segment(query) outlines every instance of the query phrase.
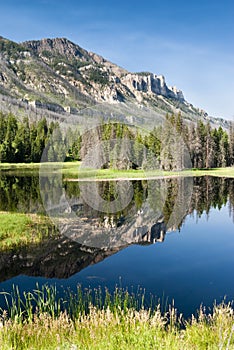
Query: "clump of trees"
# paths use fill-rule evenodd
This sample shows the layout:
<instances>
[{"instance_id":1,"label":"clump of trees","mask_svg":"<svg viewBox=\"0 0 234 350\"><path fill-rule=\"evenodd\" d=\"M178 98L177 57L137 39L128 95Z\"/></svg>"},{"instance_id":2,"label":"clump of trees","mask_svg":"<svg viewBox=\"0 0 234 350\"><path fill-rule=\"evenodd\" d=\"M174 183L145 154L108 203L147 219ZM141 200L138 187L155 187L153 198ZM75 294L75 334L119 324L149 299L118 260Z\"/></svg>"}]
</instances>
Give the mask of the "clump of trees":
<instances>
[{"instance_id":1,"label":"clump of trees","mask_svg":"<svg viewBox=\"0 0 234 350\"><path fill-rule=\"evenodd\" d=\"M48 137L50 133L52 133L54 126L52 123L48 126L46 119L42 119L37 123L29 124L29 118L24 118L22 122L19 122L13 114L9 114L8 117L1 113L0 116L0 161L3 162L15 163L26 162L39 162Z\"/></svg>"},{"instance_id":2,"label":"clump of trees","mask_svg":"<svg viewBox=\"0 0 234 350\"><path fill-rule=\"evenodd\" d=\"M134 129L129 126L119 123L106 123L94 130L87 132L82 138L80 155L82 160L92 145L101 140L107 141L114 139L118 139L122 140L127 139L132 141L133 145L131 150L127 149L122 153L135 161L135 163L130 165L128 163L128 168L137 168L144 167L144 162L150 163L150 158L153 154L153 162L158 162L157 166L164 170L179 170L189 167L203 169L231 166L234 165L234 127L231 122L228 130L224 130L221 126L217 128L212 128L210 124L199 120L195 123L186 123L180 113L171 115L167 114L163 125L156 126L150 133L144 133L139 129ZM115 163L111 161L111 155L110 160L106 167L115 167ZM109 150L110 154L115 152L110 143ZM121 149L119 146L119 153L121 156Z\"/></svg>"},{"instance_id":3,"label":"clump of trees","mask_svg":"<svg viewBox=\"0 0 234 350\"><path fill-rule=\"evenodd\" d=\"M18 120L16 116L0 112L0 162L18 163L40 162L43 152L47 150L46 156L48 161L83 160L93 146L102 141L106 143L108 158L101 161L103 167L124 168L142 168L145 163L149 165L152 154L152 162L157 162L159 168L167 170L180 170L187 167L188 156L192 168L210 168L230 166L234 165L234 128L231 122L229 130L221 128L212 128L210 124L198 120L196 124L192 123L186 123L180 114L167 115L164 125L157 126L150 133L144 133L140 130L121 123L114 123L110 122L104 123L93 130L88 131L81 135L78 130L68 129L64 137L58 122L48 122L45 117L36 122L26 117L22 120ZM48 148L47 145L53 134L53 141ZM120 140L112 145L111 140ZM120 160L116 159L121 155ZM129 140L128 144L125 140Z\"/></svg>"},{"instance_id":4,"label":"clump of trees","mask_svg":"<svg viewBox=\"0 0 234 350\"><path fill-rule=\"evenodd\" d=\"M54 161L61 160L61 154L63 154L64 146L64 139L58 123L52 122L48 123L45 117L37 122L30 122L28 117L25 117L21 122L12 114L6 115L0 112L0 162L5 163L21 163L40 162L44 150L48 151L46 155L48 161ZM78 135L71 130L68 130L67 136L71 141L71 148L67 154L65 155L67 159L78 159L79 149L78 150L79 139ZM46 148L48 142L51 138L53 134L53 143L51 147ZM76 142L72 141L76 138Z\"/></svg>"},{"instance_id":5,"label":"clump of trees","mask_svg":"<svg viewBox=\"0 0 234 350\"><path fill-rule=\"evenodd\" d=\"M199 119L196 124L191 123L186 125L180 113L177 115L167 115L167 120L171 126L175 128L181 136L185 143L189 152L193 168L211 168L231 166L234 164L234 128L233 123L231 123L228 131L224 130L221 126L218 128L212 128L210 123L204 123Z\"/></svg>"}]
</instances>

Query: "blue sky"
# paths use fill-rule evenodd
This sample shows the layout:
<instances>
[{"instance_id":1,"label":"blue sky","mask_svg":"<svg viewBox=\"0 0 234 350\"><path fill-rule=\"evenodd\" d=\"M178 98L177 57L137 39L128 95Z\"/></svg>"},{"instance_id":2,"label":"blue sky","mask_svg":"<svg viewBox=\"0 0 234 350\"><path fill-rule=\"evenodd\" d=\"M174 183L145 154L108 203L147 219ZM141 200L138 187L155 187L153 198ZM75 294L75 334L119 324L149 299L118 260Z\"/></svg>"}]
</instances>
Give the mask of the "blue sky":
<instances>
[{"instance_id":1,"label":"blue sky","mask_svg":"<svg viewBox=\"0 0 234 350\"><path fill-rule=\"evenodd\" d=\"M114 1L76 0L57 1L51 0L29 0L20 1L8 0L0 3L0 35L18 42L26 40L50 37L66 37L85 48L98 53L110 60L131 71L151 71L157 74L164 74L169 85L175 85L183 91L187 100L196 106L204 109L211 115L224 117L230 119L234 119L234 0L215 1L205 0L188 1L182 0L175 1L167 0L147 0L143 1L123 0Z\"/></svg>"}]
</instances>

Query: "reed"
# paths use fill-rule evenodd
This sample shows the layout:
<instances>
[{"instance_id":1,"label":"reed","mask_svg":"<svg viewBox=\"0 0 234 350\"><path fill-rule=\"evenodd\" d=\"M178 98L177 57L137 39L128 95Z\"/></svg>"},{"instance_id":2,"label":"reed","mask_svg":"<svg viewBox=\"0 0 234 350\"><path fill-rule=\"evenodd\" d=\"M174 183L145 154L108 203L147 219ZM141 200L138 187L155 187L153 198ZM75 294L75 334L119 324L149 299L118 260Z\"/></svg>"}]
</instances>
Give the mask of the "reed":
<instances>
[{"instance_id":1,"label":"reed","mask_svg":"<svg viewBox=\"0 0 234 350\"><path fill-rule=\"evenodd\" d=\"M77 287L76 294L68 290L66 295L61 297L56 287L46 286L38 287L32 292L21 293L18 287L14 288L11 294L1 294L5 299L6 307L0 311L0 349L7 349L94 349L162 349L221 349L229 350L234 349L234 316L232 304L223 302L219 305L215 304L211 313L206 313L204 307L200 309L197 315L188 320L184 320L182 315L178 313L174 306L168 306L167 311L162 312L159 304L153 308L145 308L144 292L134 294L121 288L116 288L112 294L107 289L103 290L99 289L94 290Z\"/></svg>"}]
</instances>

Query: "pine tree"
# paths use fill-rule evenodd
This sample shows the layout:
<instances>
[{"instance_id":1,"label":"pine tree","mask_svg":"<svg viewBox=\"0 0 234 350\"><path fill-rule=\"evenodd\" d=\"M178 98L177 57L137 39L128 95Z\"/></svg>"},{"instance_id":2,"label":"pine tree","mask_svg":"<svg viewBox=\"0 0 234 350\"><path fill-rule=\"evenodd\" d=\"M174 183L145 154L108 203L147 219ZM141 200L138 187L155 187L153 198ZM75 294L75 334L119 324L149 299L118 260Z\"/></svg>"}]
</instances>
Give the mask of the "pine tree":
<instances>
[{"instance_id":1,"label":"pine tree","mask_svg":"<svg viewBox=\"0 0 234 350\"><path fill-rule=\"evenodd\" d=\"M18 125L17 120L11 113L8 117L7 121L7 125L5 141L4 140L5 153L7 162L9 162L11 163L15 161L15 149L14 144L16 133L18 129Z\"/></svg>"},{"instance_id":2,"label":"pine tree","mask_svg":"<svg viewBox=\"0 0 234 350\"><path fill-rule=\"evenodd\" d=\"M31 161L31 146L30 129L29 122L28 118L24 117L23 123L19 123L18 129L16 133L14 142L15 154L15 161L18 162L26 162L26 163Z\"/></svg>"},{"instance_id":3,"label":"pine tree","mask_svg":"<svg viewBox=\"0 0 234 350\"><path fill-rule=\"evenodd\" d=\"M205 128L205 156L204 154L205 167L206 169L211 168L215 166L215 161L214 163L215 157L215 145L214 140L212 136L212 132L210 124L208 123Z\"/></svg>"},{"instance_id":4,"label":"pine tree","mask_svg":"<svg viewBox=\"0 0 234 350\"><path fill-rule=\"evenodd\" d=\"M232 122L234 121L230 122L229 133L229 158L230 156L229 160L229 164L227 165L233 166L234 164L234 122Z\"/></svg>"},{"instance_id":5,"label":"pine tree","mask_svg":"<svg viewBox=\"0 0 234 350\"><path fill-rule=\"evenodd\" d=\"M0 113L0 145L4 142L6 134L7 126L7 120L5 115L1 112Z\"/></svg>"}]
</instances>

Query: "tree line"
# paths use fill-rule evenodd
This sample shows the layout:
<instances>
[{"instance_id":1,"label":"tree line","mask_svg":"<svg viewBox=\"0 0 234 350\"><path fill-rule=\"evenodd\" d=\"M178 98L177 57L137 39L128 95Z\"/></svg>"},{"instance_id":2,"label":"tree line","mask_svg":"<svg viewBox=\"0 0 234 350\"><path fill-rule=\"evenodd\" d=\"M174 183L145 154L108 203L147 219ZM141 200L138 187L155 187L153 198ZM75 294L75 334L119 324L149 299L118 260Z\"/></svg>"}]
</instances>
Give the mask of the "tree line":
<instances>
[{"instance_id":1,"label":"tree line","mask_svg":"<svg viewBox=\"0 0 234 350\"><path fill-rule=\"evenodd\" d=\"M46 119L41 119L39 122L30 124L29 122L29 118L25 117L22 121L18 121L18 119L11 113L6 116L2 113L0 113L0 160L3 164L4 162L15 163L19 163L23 162L27 163L34 162L40 162L41 157L47 141L49 136L53 131L55 126L54 122L48 125Z\"/></svg>"},{"instance_id":2,"label":"tree line","mask_svg":"<svg viewBox=\"0 0 234 350\"><path fill-rule=\"evenodd\" d=\"M55 161L60 160L64 147L63 143L65 142L58 122L48 122L45 117L37 121L30 122L29 117L25 117L20 122L18 118L11 113L7 115L1 112L0 113L0 163L29 163L33 162L36 163L40 162L43 152L47 150L47 161ZM70 129L67 134L67 138L71 141L71 147L64 160L73 159L78 159L79 150L77 148L79 142L79 132L78 134ZM47 149L47 145L53 134L53 146ZM76 142L72 141L76 138Z\"/></svg>"},{"instance_id":3,"label":"tree line","mask_svg":"<svg viewBox=\"0 0 234 350\"><path fill-rule=\"evenodd\" d=\"M102 155L103 159L99 160L103 167L110 168L144 168L145 164L158 162L160 168L166 170L180 170L187 167L187 163L189 157L190 166L194 168L210 168L230 166L234 165L234 128L231 122L229 130L224 130L221 126L213 129L210 124L198 120L196 124L185 122L180 113L171 115L167 114L163 125L158 125L149 133L122 123L104 122L95 129L86 131L81 135L78 125L76 130L68 128L64 137L58 122L48 122L45 117L37 121L31 121L27 116L21 120L11 113L7 115L0 111L0 162L21 163L40 162L45 149L47 161L72 160L83 160L91 149L101 141L106 142L107 155ZM47 150L48 143L53 134L53 141ZM112 140L120 140L113 144Z\"/></svg>"},{"instance_id":4,"label":"tree line","mask_svg":"<svg viewBox=\"0 0 234 350\"><path fill-rule=\"evenodd\" d=\"M229 130L225 130L220 126L217 128L212 128L209 122L205 123L200 120L198 120L196 124L192 123L185 123L180 113L176 115L167 115L166 129L169 130L172 126L183 140L188 150L191 161L192 168L204 169L231 166L234 164L234 128L233 123L230 122L229 126Z\"/></svg>"},{"instance_id":5,"label":"tree line","mask_svg":"<svg viewBox=\"0 0 234 350\"><path fill-rule=\"evenodd\" d=\"M97 144L100 140L105 141L117 139L123 140L127 139L132 141L131 145L127 144L124 150L124 142L114 143L114 148L110 142L108 153L111 157L105 167L117 167L126 166L125 159L129 160L127 168L144 168L144 166L151 166L151 161L163 170L181 170L185 168L191 168L204 169L231 166L234 165L234 124L230 123L229 130L225 130L221 126L212 128L209 122L207 124L198 119L197 123L185 122L180 113L176 114L166 114L165 123L157 126L150 132L144 132L142 129L132 128L128 125L117 123L104 123L95 130L90 131L83 135L80 150L80 158L83 159L93 144ZM120 156L121 162L115 164L116 154ZM105 165L105 160L101 162Z\"/></svg>"}]
</instances>

